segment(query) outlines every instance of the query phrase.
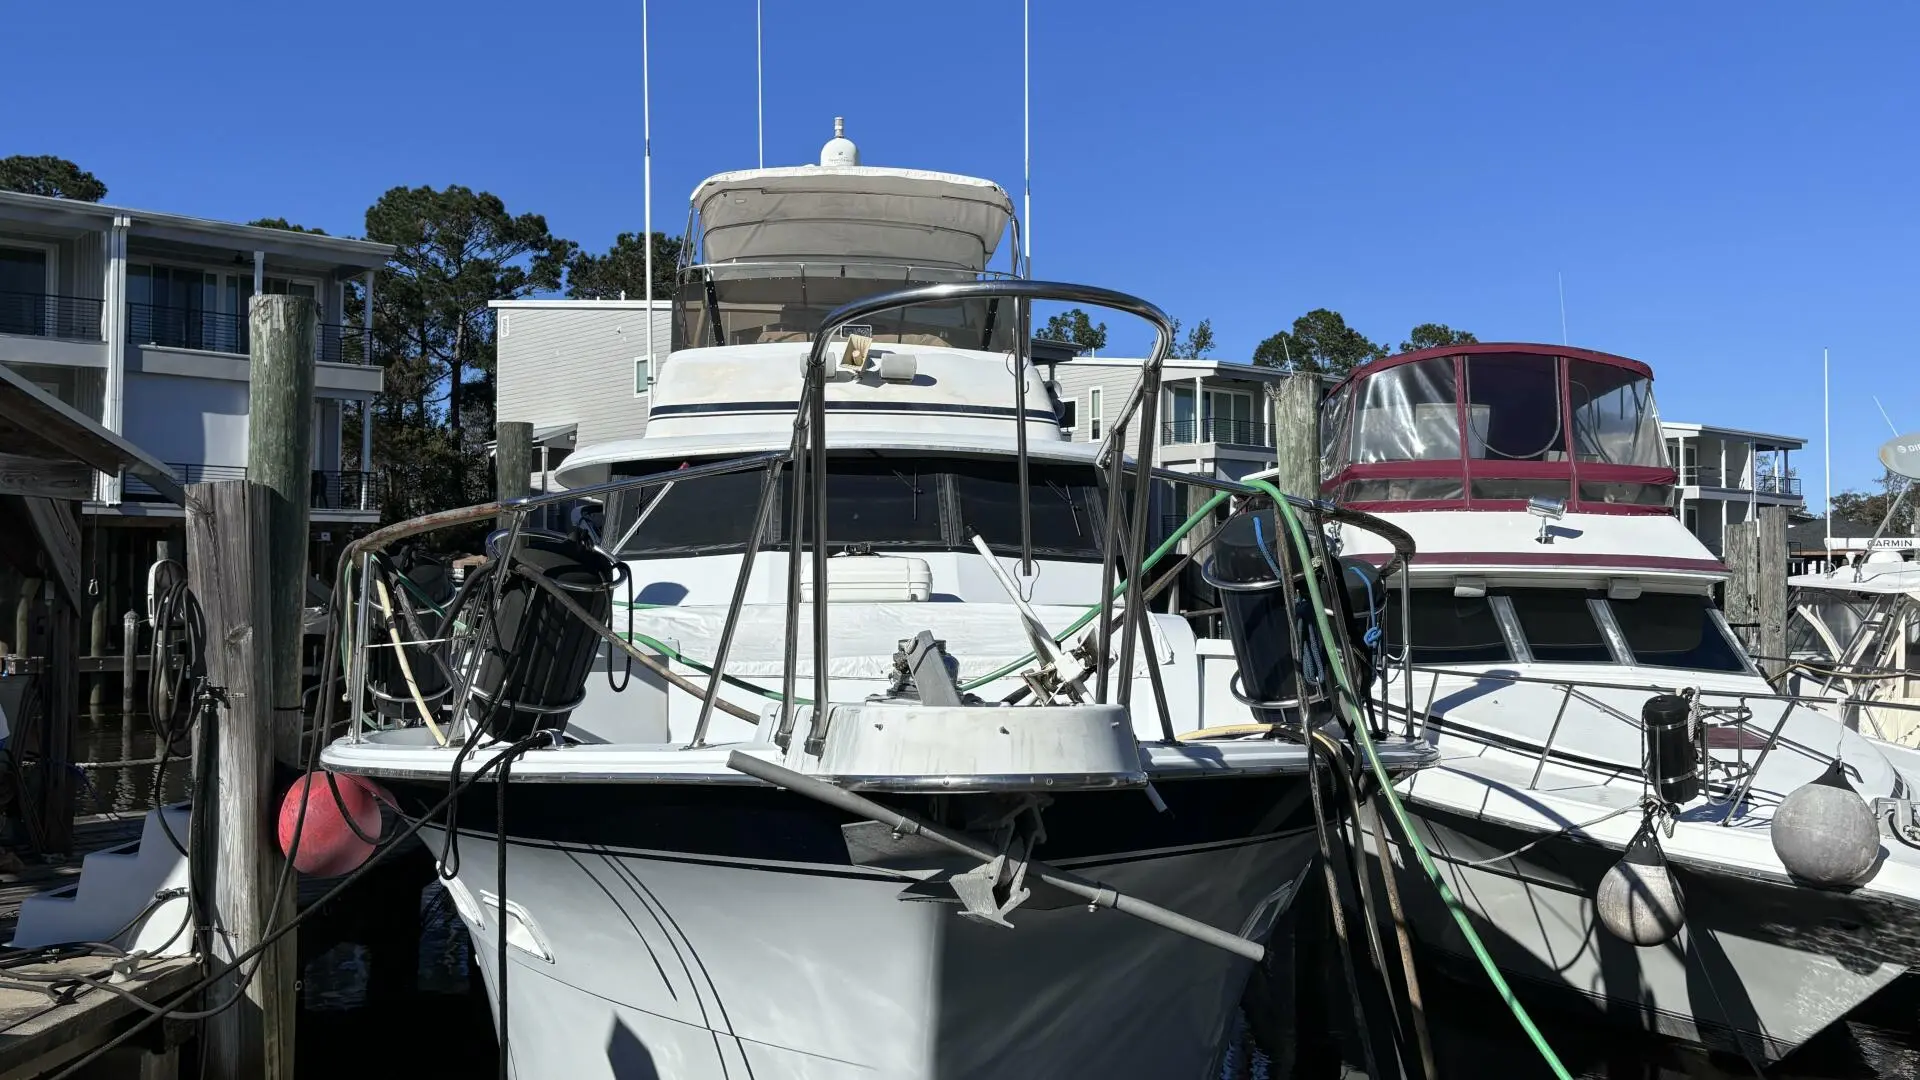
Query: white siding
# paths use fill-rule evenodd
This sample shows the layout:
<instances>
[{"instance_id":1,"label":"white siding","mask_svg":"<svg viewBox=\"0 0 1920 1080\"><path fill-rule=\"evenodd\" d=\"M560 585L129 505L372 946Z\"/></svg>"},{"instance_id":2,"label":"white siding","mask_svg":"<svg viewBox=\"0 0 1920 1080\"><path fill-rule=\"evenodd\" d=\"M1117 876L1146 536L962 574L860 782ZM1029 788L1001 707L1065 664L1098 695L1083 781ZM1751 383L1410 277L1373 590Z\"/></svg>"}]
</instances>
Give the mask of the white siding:
<instances>
[{"instance_id":1,"label":"white siding","mask_svg":"<svg viewBox=\"0 0 1920 1080\"><path fill-rule=\"evenodd\" d=\"M1062 403L1074 402L1075 426L1071 435L1072 441L1083 442L1093 441L1089 422L1090 390L1098 386L1102 392L1103 432L1118 414L1139 375L1139 368L1066 362L1057 366L1055 370L1057 393Z\"/></svg>"},{"instance_id":2,"label":"white siding","mask_svg":"<svg viewBox=\"0 0 1920 1080\"><path fill-rule=\"evenodd\" d=\"M248 385L221 380L128 372L126 385L127 415L125 437L161 462L240 466L247 464L248 410Z\"/></svg>"},{"instance_id":3,"label":"white siding","mask_svg":"<svg viewBox=\"0 0 1920 1080\"><path fill-rule=\"evenodd\" d=\"M639 304L609 302L604 306L575 303L551 306L515 306L498 308L497 415L501 421L530 421L536 428L570 423L579 425L576 445L583 447L615 439L638 437L644 432L648 397L635 392L635 360L646 356L647 311ZM657 302L654 318L654 374L667 359L670 336L670 313L666 302Z\"/></svg>"}]
</instances>

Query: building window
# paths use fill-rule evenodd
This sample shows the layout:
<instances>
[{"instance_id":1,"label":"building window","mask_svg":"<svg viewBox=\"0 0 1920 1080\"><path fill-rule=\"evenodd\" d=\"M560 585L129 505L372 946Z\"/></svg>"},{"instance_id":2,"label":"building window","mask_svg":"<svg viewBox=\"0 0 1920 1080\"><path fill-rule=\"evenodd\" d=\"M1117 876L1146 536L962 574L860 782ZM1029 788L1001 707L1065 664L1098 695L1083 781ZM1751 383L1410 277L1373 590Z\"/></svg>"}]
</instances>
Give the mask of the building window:
<instances>
[{"instance_id":1,"label":"building window","mask_svg":"<svg viewBox=\"0 0 1920 1080\"><path fill-rule=\"evenodd\" d=\"M1090 441L1098 441L1102 438L1103 426L1102 389L1093 387L1089 390L1088 405L1088 415L1089 435Z\"/></svg>"},{"instance_id":2,"label":"building window","mask_svg":"<svg viewBox=\"0 0 1920 1080\"><path fill-rule=\"evenodd\" d=\"M634 360L634 393L638 395L647 393L652 385L650 357L641 357Z\"/></svg>"},{"instance_id":3,"label":"building window","mask_svg":"<svg viewBox=\"0 0 1920 1080\"><path fill-rule=\"evenodd\" d=\"M1163 426L1163 444L1185 444L1200 441L1196 429L1196 404L1192 385L1178 385L1167 388L1166 421Z\"/></svg>"},{"instance_id":4,"label":"building window","mask_svg":"<svg viewBox=\"0 0 1920 1080\"><path fill-rule=\"evenodd\" d=\"M1244 445L1265 445L1266 441L1255 418L1253 395L1245 392L1218 390L1207 390L1205 404L1205 418L1206 435L1198 441Z\"/></svg>"}]
</instances>

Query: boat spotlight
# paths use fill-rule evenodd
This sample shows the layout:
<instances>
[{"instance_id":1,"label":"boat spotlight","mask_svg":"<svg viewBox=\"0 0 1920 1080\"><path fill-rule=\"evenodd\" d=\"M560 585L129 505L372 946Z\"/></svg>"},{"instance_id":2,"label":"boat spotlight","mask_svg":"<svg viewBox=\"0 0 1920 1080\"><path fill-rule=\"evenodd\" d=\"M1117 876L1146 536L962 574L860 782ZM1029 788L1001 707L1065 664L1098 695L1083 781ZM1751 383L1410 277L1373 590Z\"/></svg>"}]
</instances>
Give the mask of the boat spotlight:
<instances>
[{"instance_id":1,"label":"boat spotlight","mask_svg":"<svg viewBox=\"0 0 1920 1080\"><path fill-rule=\"evenodd\" d=\"M1544 544L1552 543L1551 523L1564 517L1566 504L1561 500L1543 497L1532 497L1528 499L1527 509L1530 514L1541 519L1540 533L1536 538L1537 542Z\"/></svg>"}]
</instances>

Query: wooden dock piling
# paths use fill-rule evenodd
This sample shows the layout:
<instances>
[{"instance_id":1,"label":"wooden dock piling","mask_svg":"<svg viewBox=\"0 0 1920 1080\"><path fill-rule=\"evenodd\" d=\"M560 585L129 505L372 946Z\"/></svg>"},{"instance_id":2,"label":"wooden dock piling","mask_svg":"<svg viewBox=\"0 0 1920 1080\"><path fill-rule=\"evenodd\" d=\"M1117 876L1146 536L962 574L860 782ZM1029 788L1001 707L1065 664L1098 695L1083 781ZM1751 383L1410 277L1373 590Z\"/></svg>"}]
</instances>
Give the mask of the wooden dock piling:
<instances>
[{"instance_id":1,"label":"wooden dock piling","mask_svg":"<svg viewBox=\"0 0 1920 1080\"><path fill-rule=\"evenodd\" d=\"M496 497L502 499L521 498L531 494L532 446L532 424L528 422L503 421L496 424L495 463ZM506 523L504 517L500 520L503 528Z\"/></svg>"},{"instance_id":2,"label":"wooden dock piling","mask_svg":"<svg viewBox=\"0 0 1920 1080\"><path fill-rule=\"evenodd\" d=\"M141 618L137 611L129 610L122 617L121 715L128 718L136 712L136 692L138 684L138 664Z\"/></svg>"},{"instance_id":3,"label":"wooden dock piling","mask_svg":"<svg viewBox=\"0 0 1920 1080\"><path fill-rule=\"evenodd\" d=\"M271 574L270 516L275 494L260 483L234 481L189 486L187 505L188 565L206 625L207 678L219 701L210 718L215 746L215 775L196 805L195 813L214 813L214 922L224 931L213 936L216 963L225 963L257 946L272 928L285 925L294 915L295 889L283 889L278 907L271 905L284 862L273 825L274 703L273 641L281 636L299 637L298 621L275 622L272 598L259 584ZM253 961L234 969L208 992L215 1005L242 991L245 999L206 1022L206 1062L213 1080L292 1080L297 942L289 934Z\"/></svg>"},{"instance_id":4,"label":"wooden dock piling","mask_svg":"<svg viewBox=\"0 0 1920 1080\"><path fill-rule=\"evenodd\" d=\"M250 358L248 478L265 488L269 508L268 545L259 573L270 600L268 616L274 626L289 629L273 636L271 645L272 699L270 703L275 757L288 767L302 767L301 626L308 566L317 308L312 299L287 295L253 296L250 305Z\"/></svg>"},{"instance_id":5,"label":"wooden dock piling","mask_svg":"<svg viewBox=\"0 0 1920 1080\"><path fill-rule=\"evenodd\" d=\"M1322 381L1316 373L1294 374L1281 382L1272 393L1274 420L1274 440L1277 469L1274 485L1284 493L1303 498L1318 498L1320 442L1318 409L1322 396Z\"/></svg>"},{"instance_id":6,"label":"wooden dock piling","mask_svg":"<svg viewBox=\"0 0 1920 1080\"><path fill-rule=\"evenodd\" d=\"M1760 507L1757 520L1728 524L1723 542L1723 559L1729 570L1723 607L1727 618L1752 654L1761 658L1758 665L1770 675L1778 673L1785 650L1787 555L1786 508L1778 506Z\"/></svg>"}]
</instances>

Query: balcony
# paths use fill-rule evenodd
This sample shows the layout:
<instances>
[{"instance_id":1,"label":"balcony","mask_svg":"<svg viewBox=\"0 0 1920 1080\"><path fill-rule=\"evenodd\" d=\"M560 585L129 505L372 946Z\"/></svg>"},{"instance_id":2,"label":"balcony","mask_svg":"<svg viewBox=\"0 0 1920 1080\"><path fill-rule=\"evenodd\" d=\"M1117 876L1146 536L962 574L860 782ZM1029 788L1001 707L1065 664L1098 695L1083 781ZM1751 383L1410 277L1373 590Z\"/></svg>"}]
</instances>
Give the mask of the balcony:
<instances>
[{"instance_id":1,"label":"balcony","mask_svg":"<svg viewBox=\"0 0 1920 1080\"><path fill-rule=\"evenodd\" d=\"M1163 424L1163 444L1221 443L1246 446L1269 447L1273 445L1272 433L1264 423L1257 421L1211 418L1200 421L1188 420L1168 421Z\"/></svg>"},{"instance_id":2,"label":"balcony","mask_svg":"<svg viewBox=\"0 0 1920 1080\"><path fill-rule=\"evenodd\" d=\"M1736 491L1751 491L1761 494L1789 497L1800 497L1802 493L1801 479L1796 476L1784 476L1761 472L1750 488L1744 475L1725 476L1719 468L1714 466L1684 466L1679 469L1678 483L1684 487L1702 487Z\"/></svg>"},{"instance_id":3,"label":"balcony","mask_svg":"<svg viewBox=\"0 0 1920 1080\"><path fill-rule=\"evenodd\" d=\"M100 341L102 300L29 292L0 292L0 333L79 340Z\"/></svg>"},{"instance_id":4,"label":"balcony","mask_svg":"<svg viewBox=\"0 0 1920 1080\"><path fill-rule=\"evenodd\" d=\"M184 349L244 354L249 351L248 319L232 314L158 305L130 303L128 307L129 339L132 343ZM316 338L316 359L323 362L363 365L369 362L364 327L320 323Z\"/></svg>"},{"instance_id":5,"label":"balcony","mask_svg":"<svg viewBox=\"0 0 1920 1080\"><path fill-rule=\"evenodd\" d=\"M313 509L341 511L378 511L383 478L380 473L351 470L315 470L312 476L310 504Z\"/></svg>"},{"instance_id":6,"label":"balcony","mask_svg":"<svg viewBox=\"0 0 1920 1080\"><path fill-rule=\"evenodd\" d=\"M374 511L378 509L381 479L380 474L353 470L314 470L311 479L310 509L331 511ZM179 482L186 484L246 479L249 471L243 466L225 466L167 462L166 467ZM142 480L129 474L123 478L123 491L127 498L143 501L161 499L160 494Z\"/></svg>"},{"instance_id":7,"label":"balcony","mask_svg":"<svg viewBox=\"0 0 1920 1080\"><path fill-rule=\"evenodd\" d=\"M247 471L244 466L225 466L170 462L164 464L177 481L184 484L246 479ZM130 473L123 476L122 489L124 497L137 500L162 499L161 494L144 481Z\"/></svg>"}]
</instances>

